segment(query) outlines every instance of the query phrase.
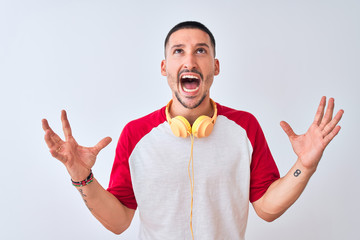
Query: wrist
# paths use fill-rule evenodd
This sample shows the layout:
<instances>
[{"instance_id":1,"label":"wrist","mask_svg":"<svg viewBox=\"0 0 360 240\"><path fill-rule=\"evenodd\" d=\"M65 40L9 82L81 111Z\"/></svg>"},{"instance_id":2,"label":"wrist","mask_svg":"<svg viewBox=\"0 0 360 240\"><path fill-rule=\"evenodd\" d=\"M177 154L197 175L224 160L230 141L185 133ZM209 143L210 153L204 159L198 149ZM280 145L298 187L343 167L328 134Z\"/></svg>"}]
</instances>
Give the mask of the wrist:
<instances>
[{"instance_id":1,"label":"wrist","mask_svg":"<svg viewBox=\"0 0 360 240\"><path fill-rule=\"evenodd\" d=\"M82 170L74 172L75 171L68 171L70 175L72 181L78 182L82 181L87 178L90 174L91 173L91 169L82 169Z\"/></svg>"},{"instance_id":2,"label":"wrist","mask_svg":"<svg viewBox=\"0 0 360 240\"><path fill-rule=\"evenodd\" d=\"M90 172L88 176L82 180L78 181L76 181L72 179L71 180L73 186L77 187L81 187L85 186L89 184L94 181L94 176L90 168Z\"/></svg>"},{"instance_id":3,"label":"wrist","mask_svg":"<svg viewBox=\"0 0 360 240\"><path fill-rule=\"evenodd\" d=\"M298 161L300 165L302 165L303 168L310 172L315 172L320 161L321 157L321 155L317 155L303 154L302 155L298 155Z\"/></svg>"},{"instance_id":4,"label":"wrist","mask_svg":"<svg viewBox=\"0 0 360 240\"><path fill-rule=\"evenodd\" d=\"M294 167L295 168L300 170L303 174L304 175L310 175L310 176L314 174L317 169L317 165L308 165L304 164L302 160L300 159L302 158L298 158L298 160Z\"/></svg>"}]
</instances>

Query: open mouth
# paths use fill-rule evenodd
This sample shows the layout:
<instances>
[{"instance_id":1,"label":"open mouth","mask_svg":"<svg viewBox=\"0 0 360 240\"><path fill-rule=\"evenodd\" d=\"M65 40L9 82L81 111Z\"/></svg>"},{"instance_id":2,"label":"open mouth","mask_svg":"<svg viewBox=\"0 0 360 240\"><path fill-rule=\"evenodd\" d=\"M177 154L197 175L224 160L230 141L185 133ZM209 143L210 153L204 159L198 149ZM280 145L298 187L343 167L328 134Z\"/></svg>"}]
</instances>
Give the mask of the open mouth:
<instances>
[{"instance_id":1,"label":"open mouth","mask_svg":"<svg viewBox=\"0 0 360 240\"><path fill-rule=\"evenodd\" d=\"M181 84L182 90L187 93L192 93L196 92L199 88L200 84L200 80L199 77L191 74L185 74L180 77Z\"/></svg>"}]
</instances>

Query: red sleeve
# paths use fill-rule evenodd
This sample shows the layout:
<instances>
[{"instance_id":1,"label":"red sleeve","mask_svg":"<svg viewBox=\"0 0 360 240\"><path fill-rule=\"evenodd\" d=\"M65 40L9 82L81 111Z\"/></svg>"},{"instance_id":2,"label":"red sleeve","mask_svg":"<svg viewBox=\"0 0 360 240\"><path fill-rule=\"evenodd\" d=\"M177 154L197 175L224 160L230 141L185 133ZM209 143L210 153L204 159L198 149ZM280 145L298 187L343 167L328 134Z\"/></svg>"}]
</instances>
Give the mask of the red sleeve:
<instances>
[{"instance_id":1,"label":"red sleeve","mask_svg":"<svg viewBox=\"0 0 360 240\"><path fill-rule=\"evenodd\" d=\"M261 198L267 190L270 185L275 181L280 178L280 174L273 158L267 143L263 132L257 120L251 115L249 119L249 128L247 132L248 136L253 147L252 159L250 167L251 174L250 179L250 202L253 202Z\"/></svg>"},{"instance_id":2,"label":"red sleeve","mask_svg":"<svg viewBox=\"0 0 360 240\"><path fill-rule=\"evenodd\" d=\"M111 193L124 205L129 208L133 209L137 209L137 203L133 191L130 173L129 164L128 160L131 153L133 149L131 147L131 142L129 138L129 129L128 124L123 130L120 137L117 145L115 158L110 178L109 186L107 190Z\"/></svg>"}]
</instances>

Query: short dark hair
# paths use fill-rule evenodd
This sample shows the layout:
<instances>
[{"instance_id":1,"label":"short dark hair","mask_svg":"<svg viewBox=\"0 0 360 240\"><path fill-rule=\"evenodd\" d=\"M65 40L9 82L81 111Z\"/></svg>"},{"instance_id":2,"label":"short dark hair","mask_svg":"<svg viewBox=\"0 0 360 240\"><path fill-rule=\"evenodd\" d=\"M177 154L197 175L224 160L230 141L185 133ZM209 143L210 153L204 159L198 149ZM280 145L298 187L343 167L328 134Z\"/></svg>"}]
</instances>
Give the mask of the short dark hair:
<instances>
[{"instance_id":1,"label":"short dark hair","mask_svg":"<svg viewBox=\"0 0 360 240\"><path fill-rule=\"evenodd\" d=\"M184 21L186 22L182 22L176 25L170 30L165 39L164 46L164 51L166 52L166 46L168 42L171 35L175 32L182 29L198 29L203 31L209 35L211 43L214 49L214 56L216 55L215 46L215 39L213 35L207 27L201 23L196 21ZM166 55L166 53L164 54Z\"/></svg>"}]
</instances>

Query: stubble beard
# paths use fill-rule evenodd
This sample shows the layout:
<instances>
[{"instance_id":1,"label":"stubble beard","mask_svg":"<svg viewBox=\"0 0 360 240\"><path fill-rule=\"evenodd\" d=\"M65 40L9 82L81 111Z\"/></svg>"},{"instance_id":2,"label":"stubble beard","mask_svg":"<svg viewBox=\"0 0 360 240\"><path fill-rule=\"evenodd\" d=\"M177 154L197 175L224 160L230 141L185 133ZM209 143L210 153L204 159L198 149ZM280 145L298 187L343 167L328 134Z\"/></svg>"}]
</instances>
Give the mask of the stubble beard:
<instances>
[{"instance_id":1,"label":"stubble beard","mask_svg":"<svg viewBox=\"0 0 360 240\"><path fill-rule=\"evenodd\" d=\"M175 95L177 99L181 104L184 108L190 109L194 109L198 107L203 102L207 95L206 93L204 94L200 100L196 103L194 104L196 105L189 105L184 102L180 97L178 92L175 92ZM188 97L186 98L190 99L193 97Z\"/></svg>"}]
</instances>

